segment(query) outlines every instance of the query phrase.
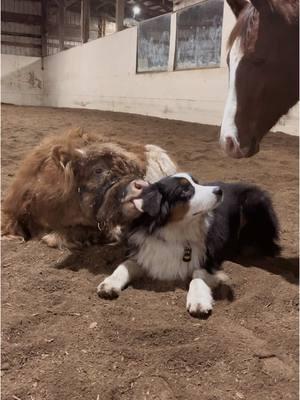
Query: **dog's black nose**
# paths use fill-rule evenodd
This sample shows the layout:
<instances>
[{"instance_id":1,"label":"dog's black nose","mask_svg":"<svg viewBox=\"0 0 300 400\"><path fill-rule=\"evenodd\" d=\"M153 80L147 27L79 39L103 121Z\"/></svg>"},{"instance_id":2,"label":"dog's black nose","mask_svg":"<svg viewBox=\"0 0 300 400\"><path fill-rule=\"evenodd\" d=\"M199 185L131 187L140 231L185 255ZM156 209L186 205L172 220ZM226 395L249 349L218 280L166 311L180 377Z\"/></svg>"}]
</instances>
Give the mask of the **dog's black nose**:
<instances>
[{"instance_id":1,"label":"dog's black nose","mask_svg":"<svg viewBox=\"0 0 300 400\"><path fill-rule=\"evenodd\" d=\"M218 186L217 188L213 189L213 193L218 197L222 197L223 193L222 188L221 190Z\"/></svg>"}]
</instances>

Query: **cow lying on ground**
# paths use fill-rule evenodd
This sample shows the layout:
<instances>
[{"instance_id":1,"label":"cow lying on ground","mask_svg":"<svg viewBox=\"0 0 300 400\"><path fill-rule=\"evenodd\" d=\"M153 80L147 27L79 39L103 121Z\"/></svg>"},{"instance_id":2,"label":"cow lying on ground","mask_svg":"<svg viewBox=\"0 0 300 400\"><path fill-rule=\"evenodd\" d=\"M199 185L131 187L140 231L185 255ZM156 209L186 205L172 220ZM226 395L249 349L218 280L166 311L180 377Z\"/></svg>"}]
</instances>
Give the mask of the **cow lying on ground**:
<instances>
[{"instance_id":1,"label":"cow lying on ground","mask_svg":"<svg viewBox=\"0 0 300 400\"><path fill-rule=\"evenodd\" d=\"M81 246L88 243L102 243L119 240L122 226L135 217L136 210L131 201L141 192L143 179L153 183L162 177L176 172L176 166L164 150L154 145L138 145L127 143L107 143L102 137L89 135L80 130L75 130L64 135L47 138L28 155L22 163L14 181L8 191L2 206L2 235L9 237L20 237L25 240L33 238L41 238L50 246L55 247L63 245L69 248Z\"/></svg>"}]
</instances>

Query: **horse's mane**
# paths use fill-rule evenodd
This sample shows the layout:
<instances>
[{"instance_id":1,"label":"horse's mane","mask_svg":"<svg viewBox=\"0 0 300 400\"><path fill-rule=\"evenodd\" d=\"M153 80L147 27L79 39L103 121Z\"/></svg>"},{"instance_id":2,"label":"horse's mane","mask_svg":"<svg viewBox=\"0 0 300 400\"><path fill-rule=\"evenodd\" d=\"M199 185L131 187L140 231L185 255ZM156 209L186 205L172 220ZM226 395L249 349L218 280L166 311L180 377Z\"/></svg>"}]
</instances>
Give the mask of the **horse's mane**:
<instances>
[{"instance_id":1,"label":"horse's mane","mask_svg":"<svg viewBox=\"0 0 300 400\"><path fill-rule=\"evenodd\" d=\"M254 49L258 31L259 19L259 13L250 2L241 12L233 29L228 40L228 48L231 48L236 38L240 38L240 44L241 48L244 52L248 52ZM298 23L299 17L299 0L265 0L273 13L279 15L289 24Z\"/></svg>"}]
</instances>

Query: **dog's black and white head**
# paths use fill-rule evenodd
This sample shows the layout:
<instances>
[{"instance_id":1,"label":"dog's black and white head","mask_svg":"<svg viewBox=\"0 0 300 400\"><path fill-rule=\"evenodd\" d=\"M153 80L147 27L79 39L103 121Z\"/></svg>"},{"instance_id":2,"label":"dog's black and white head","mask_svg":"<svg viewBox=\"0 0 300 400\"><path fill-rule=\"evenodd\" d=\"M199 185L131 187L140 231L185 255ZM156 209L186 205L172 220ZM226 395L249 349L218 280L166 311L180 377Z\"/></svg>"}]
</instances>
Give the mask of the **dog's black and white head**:
<instances>
[{"instance_id":1,"label":"dog's black and white head","mask_svg":"<svg viewBox=\"0 0 300 400\"><path fill-rule=\"evenodd\" d=\"M140 196L132 201L136 209L140 212L140 216L135 224L147 226L151 231L168 223L175 222L184 221L188 222L197 217L207 213L215 208L220 202L222 198L222 190L217 186L205 186L199 185L197 181L190 175L186 173L180 173L163 178L159 181L144 188Z\"/></svg>"}]
</instances>

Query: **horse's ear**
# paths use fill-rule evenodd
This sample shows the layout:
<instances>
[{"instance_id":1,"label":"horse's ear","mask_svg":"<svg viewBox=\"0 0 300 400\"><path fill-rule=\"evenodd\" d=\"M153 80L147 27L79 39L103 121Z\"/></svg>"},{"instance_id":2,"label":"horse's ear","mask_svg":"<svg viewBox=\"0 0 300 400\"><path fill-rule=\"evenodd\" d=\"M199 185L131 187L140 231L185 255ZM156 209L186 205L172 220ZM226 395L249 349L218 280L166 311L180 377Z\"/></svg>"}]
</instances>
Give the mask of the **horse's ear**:
<instances>
[{"instance_id":1,"label":"horse's ear","mask_svg":"<svg viewBox=\"0 0 300 400\"><path fill-rule=\"evenodd\" d=\"M264 12L268 12L272 11L272 10L271 6L269 2L265 0L250 0L250 1L256 10L261 13Z\"/></svg>"},{"instance_id":2,"label":"horse's ear","mask_svg":"<svg viewBox=\"0 0 300 400\"><path fill-rule=\"evenodd\" d=\"M242 10L248 5L249 5L249 1L245 0L227 0L227 2L230 7L236 18L238 18L239 15Z\"/></svg>"}]
</instances>

